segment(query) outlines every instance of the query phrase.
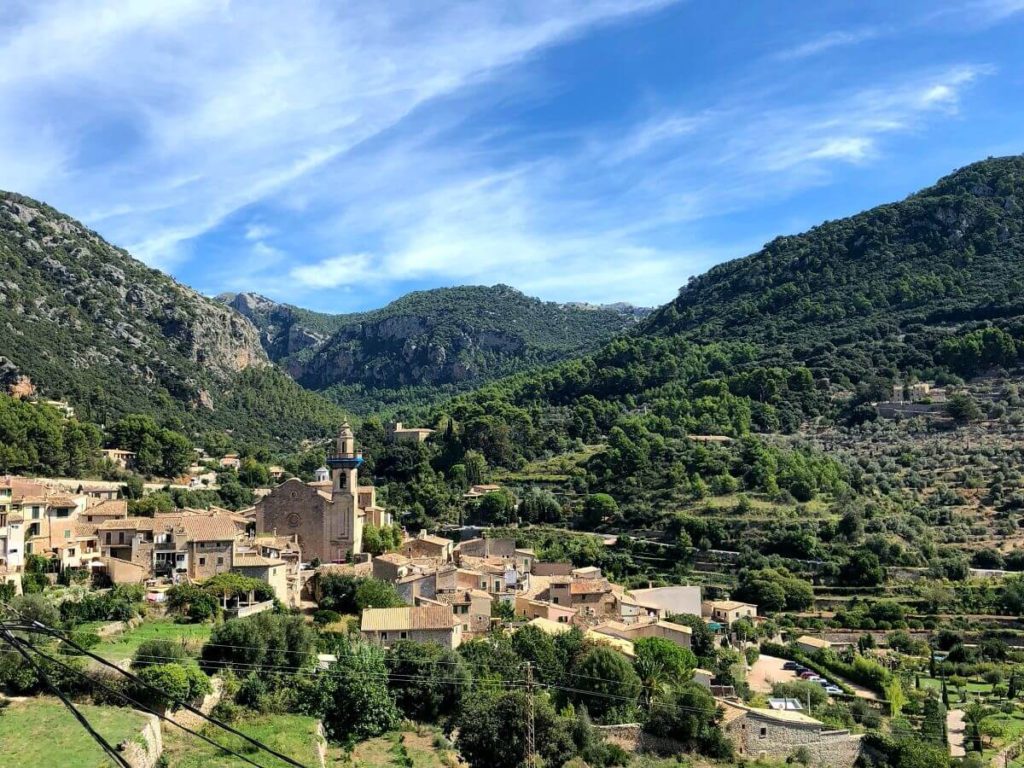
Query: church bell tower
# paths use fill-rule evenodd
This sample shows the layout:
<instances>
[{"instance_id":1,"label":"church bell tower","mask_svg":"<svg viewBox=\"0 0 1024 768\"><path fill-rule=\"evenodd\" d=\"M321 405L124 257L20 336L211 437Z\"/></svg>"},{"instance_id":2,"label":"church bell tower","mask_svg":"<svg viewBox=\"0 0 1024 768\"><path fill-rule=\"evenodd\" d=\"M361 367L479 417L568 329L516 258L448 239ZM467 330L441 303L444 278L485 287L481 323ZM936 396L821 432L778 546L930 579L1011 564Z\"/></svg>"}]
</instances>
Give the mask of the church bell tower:
<instances>
[{"instance_id":1,"label":"church bell tower","mask_svg":"<svg viewBox=\"0 0 1024 768\"><path fill-rule=\"evenodd\" d=\"M333 494L343 493L352 495L356 495L358 484L358 469L363 462L362 454L356 451L354 434L349 424L345 421L339 430L336 445L336 454L328 457L327 462L332 471L333 487Z\"/></svg>"}]
</instances>

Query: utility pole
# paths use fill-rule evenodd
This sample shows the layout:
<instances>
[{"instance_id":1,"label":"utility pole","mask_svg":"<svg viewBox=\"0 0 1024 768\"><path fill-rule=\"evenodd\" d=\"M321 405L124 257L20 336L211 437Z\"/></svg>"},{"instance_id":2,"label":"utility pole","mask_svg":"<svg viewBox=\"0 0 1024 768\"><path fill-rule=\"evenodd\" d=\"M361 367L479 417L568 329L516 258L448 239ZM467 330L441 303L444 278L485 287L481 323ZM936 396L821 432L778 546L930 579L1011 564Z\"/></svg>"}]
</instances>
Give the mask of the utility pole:
<instances>
[{"instance_id":1,"label":"utility pole","mask_svg":"<svg viewBox=\"0 0 1024 768\"><path fill-rule=\"evenodd\" d=\"M533 675L531 662L527 661L525 664L525 671L526 689L528 709L527 718L526 755L525 764L526 768L536 768L535 735L535 710L533 688Z\"/></svg>"}]
</instances>

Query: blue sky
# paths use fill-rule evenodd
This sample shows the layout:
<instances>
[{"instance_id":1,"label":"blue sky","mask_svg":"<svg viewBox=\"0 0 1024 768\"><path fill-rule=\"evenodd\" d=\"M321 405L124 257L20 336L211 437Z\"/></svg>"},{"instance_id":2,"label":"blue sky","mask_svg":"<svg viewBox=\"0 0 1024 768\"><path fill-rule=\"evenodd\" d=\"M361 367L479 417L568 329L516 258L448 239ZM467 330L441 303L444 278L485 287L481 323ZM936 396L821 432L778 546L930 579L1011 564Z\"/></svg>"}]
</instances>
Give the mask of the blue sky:
<instances>
[{"instance_id":1,"label":"blue sky","mask_svg":"<svg viewBox=\"0 0 1024 768\"><path fill-rule=\"evenodd\" d=\"M7 3L0 24L0 187L38 197L89 224L108 239L204 293L247 290L319 310L342 312L376 307L414 288L504 282L549 300L665 302L692 276L721 261L753 252L769 239L907 195L955 168L986 156L1024 152L1024 0L857 2L721 0L622 0L489 2L234 2L207 0Z\"/></svg>"}]
</instances>

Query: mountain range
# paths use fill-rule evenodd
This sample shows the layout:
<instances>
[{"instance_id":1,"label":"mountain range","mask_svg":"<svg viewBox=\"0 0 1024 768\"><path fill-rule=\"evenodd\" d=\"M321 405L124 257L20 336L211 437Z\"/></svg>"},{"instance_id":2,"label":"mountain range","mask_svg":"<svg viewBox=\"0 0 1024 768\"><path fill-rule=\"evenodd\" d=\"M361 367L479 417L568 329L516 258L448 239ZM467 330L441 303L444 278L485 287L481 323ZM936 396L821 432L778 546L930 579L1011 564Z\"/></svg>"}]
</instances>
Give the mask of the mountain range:
<instances>
[{"instance_id":1,"label":"mountain range","mask_svg":"<svg viewBox=\"0 0 1024 768\"><path fill-rule=\"evenodd\" d=\"M435 400L439 393L455 391L529 367L592 352L613 336L629 328L651 310L626 304L603 306L544 302L504 285L441 288L410 293L375 311L338 315L312 312L249 293L223 294L219 298L254 323L267 354L307 389L324 392L338 403L370 412L384 402L420 391Z\"/></svg>"},{"instance_id":2,"label":"mountain range","mask_svg":"<svg viewBox=\"0 0 1024 768\"><path fill-rule=\"evenodd\" d=\"M376 311L337 315L309 311L243 292L210 300L132 258L71 218L29 198L5 192L0 199L0 369L7 383L29 379L48 396L66 398L97 423L127 412L150 412L192 427L228 429L240 435L298 439L320 435L348 409L363 413L426 403L511 375L501 389L514 400L539 398L553 408L586 395L635 403L657 399L676 386L693 387L694 372L682 369L681 349L719 350L724 360L709 366L736 375L762 367L806 367L820 388L851 390L909 373L926 376L969 372L956 348L991 326L1019 341L1024 311L1024 157L986 159L958 171L906 199L775 240L750 256L721 264L684 286L675 300L651 313L628 306L597 307L541 302L506 286L445 288L409 294ZM553 386L550 376L572 369L571 385ZM1015 362L1015 349L999 363ZM993 361L982 351L978 363Z\"/></svg>"}]
</instances>

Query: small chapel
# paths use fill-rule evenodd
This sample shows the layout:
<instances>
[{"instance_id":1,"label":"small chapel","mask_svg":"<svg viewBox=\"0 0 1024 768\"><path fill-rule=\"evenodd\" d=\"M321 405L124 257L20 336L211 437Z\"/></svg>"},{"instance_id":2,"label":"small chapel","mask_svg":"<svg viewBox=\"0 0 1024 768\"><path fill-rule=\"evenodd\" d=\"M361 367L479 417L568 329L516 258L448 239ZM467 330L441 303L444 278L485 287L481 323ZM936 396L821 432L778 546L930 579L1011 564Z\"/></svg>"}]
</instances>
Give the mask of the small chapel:
<instances>
[{"instance_id":1,"label":"small chapel","mask_svg":"<svg viewBox=\"0 0 1024 768\"><path fill-rule=\"evenodd\" d=\"M318 559L324 563L340 563L359 558L362 552L363 527L368 523L379 527L391 523L390 514L377 505L374 485L359 486L358 472L364 458L355 445L355 436L347 421L339 429L334 454L327 457L327 466L318 469L313 483L292 478L279 485L269 494L258 501L255 508L257 532L289 536L297 533L304 560Z\"/></svg>"}]
</instances>

